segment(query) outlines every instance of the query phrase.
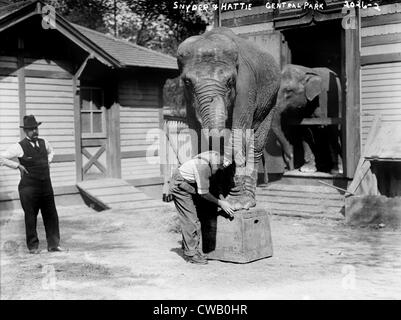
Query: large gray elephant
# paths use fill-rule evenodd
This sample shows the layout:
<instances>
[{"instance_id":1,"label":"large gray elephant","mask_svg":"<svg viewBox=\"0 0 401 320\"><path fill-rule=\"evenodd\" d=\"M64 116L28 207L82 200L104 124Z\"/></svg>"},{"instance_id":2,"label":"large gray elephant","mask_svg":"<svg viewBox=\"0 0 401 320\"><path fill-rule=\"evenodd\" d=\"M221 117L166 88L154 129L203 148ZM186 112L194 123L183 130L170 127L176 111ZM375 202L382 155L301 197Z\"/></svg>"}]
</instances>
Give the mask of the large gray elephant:
<instances>
[{"instance_id":1,"label":"large gray elephant","mask_svg":"<svg viewBox=\"0 0 401 320\"><path fill-rule=\"evenodd\" d=\"M285 141L287 136L290 140L292 145L299 145L303 150L303 158L299 166L301 172L314 172L319 171L337 173L341 170L341 156L340 133L338 125L312 125L308 126L295 124L305 118L341 118L341 89L340 80L334 72L327 68L310 68L290 64L283 67L281 75L281 82L277 100L278 107L274 115L272 128L280 142L290 148L289 142ZM286 131L286 135L282 132L282 127ZM291 121L293 125L288 125Z\"/></svg>"},{"instance_id":2,"label":"large gray elephant","mask_svg":"<svg viewBox=\"0 0 401 320\"><path fill-rule=\"evenodd\" d=\"M216 28L198 36L192 36L180 44L177 54L178 65L182 80L185 86L184 93L187 106L187 119L190 128L195 130L204 129L216 129L214 133L219 130L226 129L243 132L247 129L253 129L254 135L253 143L249 140L244 141L242 135L235 134L225 141L226 146L234 146L233 156L228 152L229 148L225 148L225 155L230 162L234 157L235 168L233 179L233 185L226 199L231 203L236 210L247 209L256 205L255 194L257 175L256 163L260 160L266 140L267 134L270 129L273 111L276 105L276 98L280 82L280 73L279 66L268 52L264 51L252 42L237 36L229 28Z\"/></svg>"}]
</instances>

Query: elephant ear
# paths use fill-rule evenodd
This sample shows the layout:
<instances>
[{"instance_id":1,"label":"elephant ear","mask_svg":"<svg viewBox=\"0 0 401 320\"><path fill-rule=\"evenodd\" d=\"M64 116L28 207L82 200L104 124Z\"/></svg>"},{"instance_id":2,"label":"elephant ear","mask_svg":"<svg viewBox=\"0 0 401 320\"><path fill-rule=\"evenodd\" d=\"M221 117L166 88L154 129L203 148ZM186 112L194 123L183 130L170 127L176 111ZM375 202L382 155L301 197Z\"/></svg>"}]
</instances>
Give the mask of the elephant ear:
<instances>
[{"instance_id":1,"label":"elephant ear","mask_svg":"<svg viewBox=\"0 0 401 320\"><path fill-rule=\"evenodd\" d=\"M311 101L317 96L321 93L322 89L321 87L322 85L322 80L320 76L316 74L312 73L307 73L304 85L305 89L305 94L308 100Z\"/></svg>"}]
</instances>

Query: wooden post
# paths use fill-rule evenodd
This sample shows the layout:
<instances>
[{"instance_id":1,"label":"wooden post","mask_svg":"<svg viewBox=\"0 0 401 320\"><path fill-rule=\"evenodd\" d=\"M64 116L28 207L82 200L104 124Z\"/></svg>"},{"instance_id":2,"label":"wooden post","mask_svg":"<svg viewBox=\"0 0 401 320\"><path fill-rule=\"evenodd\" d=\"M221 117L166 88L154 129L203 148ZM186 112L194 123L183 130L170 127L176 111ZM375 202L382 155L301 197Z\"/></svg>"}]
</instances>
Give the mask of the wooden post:
<instances>
[{"instance_id":1,"label":"wooden post","mask_svg":"<svg viewBox=\"0 0 401 320\"><path fill-rule=\"evenodd\" d=\"M121 154L120 131L120 106L118 102L115 102L108 110L108 121L107 119L108 127L108 139L109 143L107 152L109 160L109 168L110 176L114 178L121 178Z\"/></svg>"},{"instance_id":2,"label":"wooden post","mask_svg":"<svg viewBox=\"0 0 401 320\"><path fill-rule=\"evenodd\" d=\"M120 114L120 105L118 99L118 74L114 71L109 71L111 72L107 78L108 79L105 83L103 89L108 97L105 101L109 101L107 104L106 109L107 145L106 161L107 163L107 176L114 178L121 178L121 159Z\"/></svg>"},{"instance_id":3,"label":"wooden post","mask_svg":"<svg viewBox=\"0 0 401 320\"><path fill-rule=\"evenodd\" d=\"M17 69L18 83L19 105L19 113L20 123L22 126L23 122L23 118L26 114L26 97L25 78L24 55L24 41L22 37L18 37L18 46ZM20 129L20 137L21 139L25 137L25 133L24 133L23 129Z\"/></svg>"},{"instance_id":4,"label":"wooden post","mask_svg":"<svg viewBox=\"0 0 401 320\"><path fill-rule=\"evenodd\" d=\"M343 162L345 177L352 178L359 160L361 152L360 131L360 16L358 8L355 8L355 28L345 29L345 79L346 77L345 92L345 113L342 115L345 116L345 129L343 143L345 150L346 157Z\"/></svg>"},{"instance_id":5,"label":"wooden post","mask_svg":"<svg viewBox=\"0 0 401 320\"><path fill-rule=\"evenodd\" d=\"M216 9L214 13L214 17L213 26L214 28L222 26L221 25L221 10L220 12L221 1L219 0L217 2L217 7L218 5L217 11Z\"/></svg>"},{"instance_id":6,"label":"wooden post","mask_svg":"<svg viewBox=\"0 0 401 320\"><path fill-rule=\"evenodd\" d=\"M159 118L159 127L161 131L161 135L159 138L159 148L158 152L160 161L160 171L161 175L165 178L163 179L166 180L167 171L166 163L166 152L164 124L163 109L163 88L165 83L165 79L163 79L159 84L158 92L158 96Z\"/></svg>"},{"instance_id":7,"label":"wooden post","mask_svg":"<svg viewBox=\"0 0 401 320\"><path fill-rule=\"evenodd\" d=\"M76 181L79 182L83 180L82 163L81 139L81 132L80 109L80 98L79 89L80 83L78 78L75 75L73 78L73 88L74 110L74 118L75 140L75 150L76 158L75 156L76 170Z\"/></svg>"}]
</instances>

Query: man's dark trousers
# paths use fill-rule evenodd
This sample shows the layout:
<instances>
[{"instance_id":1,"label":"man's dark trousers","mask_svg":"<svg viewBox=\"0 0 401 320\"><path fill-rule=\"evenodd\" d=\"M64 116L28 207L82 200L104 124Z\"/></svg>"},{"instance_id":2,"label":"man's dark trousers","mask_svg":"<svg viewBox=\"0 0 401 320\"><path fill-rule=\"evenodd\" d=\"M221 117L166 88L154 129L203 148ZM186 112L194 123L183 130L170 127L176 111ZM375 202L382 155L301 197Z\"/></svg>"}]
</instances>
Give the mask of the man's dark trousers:
<instances>
[{"instance_id":1,"label":"man's dark trousers","mask_svg":"<svg viewBox=\"0 0 401 320\"><path fill-rule=\"evenodd\" d=\"M181 229L183 240L183 245L184 255L190 257L202 252L201 225L197 213L200 200L199 196L196 192L196 184L190 184L184 180L178 171L172 176L172 184L170 188L170 191L173 197L176 208L179 214Z\"/></svg>"},{"instance_id":2,"label":"man's dark trousers","mask_svg":"<svg viewBox=\"0 0 401 320\"><path fill-rule=\"evenodd\" d=\"M25 214L26 243L29 250L33 249L37 249L39 245L39 241L37 233L37 218L39 210L41 210L41 212L45 228L48 248L54 248L58 246L60 241L59 226L58 216L55 204L53 190L50 180L41 181L27 178L23 178L19 186L19 192L21 204Z\"/></svg>"}]
</instances>

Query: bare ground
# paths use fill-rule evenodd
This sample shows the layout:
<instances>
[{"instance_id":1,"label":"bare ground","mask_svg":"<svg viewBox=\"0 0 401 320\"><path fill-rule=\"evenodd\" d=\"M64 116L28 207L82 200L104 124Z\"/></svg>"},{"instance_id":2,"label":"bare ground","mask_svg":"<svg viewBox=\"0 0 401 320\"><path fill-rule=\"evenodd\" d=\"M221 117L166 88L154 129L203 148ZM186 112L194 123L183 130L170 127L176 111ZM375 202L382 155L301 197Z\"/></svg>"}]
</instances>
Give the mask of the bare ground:
<instances>
[{"instance_id":1,"label":"bare ground","mask_svg":"<svg viewBox=\"0 0 401 320\"><path fill-rule=\"evenodd\" d=\"M42 220L38 220L38 230L43 251L38 255L27 254L24 237L23 214L17 211L8 221L1 222L1 299L225 299L401 299L401 231L389 228L352 228L345 225L342 221L275 216L271 216L271 222L274 253L273 257L246 264L236 264L212 261L207 265L195 265L187 263L181 256L181 236L177 231L175 211L171 205L163 209L137 212L133 210L97 212L82 206L59 208L62 245L70 250L64 253L47 253Z\"/></svg>"}]
</instances>

